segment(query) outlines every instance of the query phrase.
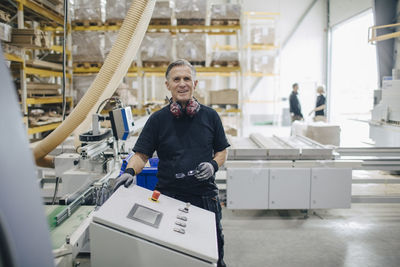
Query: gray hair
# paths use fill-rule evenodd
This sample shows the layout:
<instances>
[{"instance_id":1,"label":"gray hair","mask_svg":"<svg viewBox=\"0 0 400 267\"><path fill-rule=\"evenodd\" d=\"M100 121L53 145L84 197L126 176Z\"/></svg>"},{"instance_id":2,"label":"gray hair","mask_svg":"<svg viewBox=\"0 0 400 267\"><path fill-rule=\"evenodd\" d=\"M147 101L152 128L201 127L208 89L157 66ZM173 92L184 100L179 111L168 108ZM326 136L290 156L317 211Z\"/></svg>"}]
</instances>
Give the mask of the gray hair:
<instances>
[{"instance_id":1,"label":"gray hair","mask_svg":"<svg viewBox=\"0 0 400 267\"><path fill-rule=\"evenodd\" d=\"M168 65L165 75L165 77L168 81L169 77L169 74L172 68L176 67L177 66L186 66L190 68L192 73L192 79L195 80L196 72L196 71L192 64L188 61L184 59L179 59L169 64L169 67Z\"/></svg>"}]
</instances>

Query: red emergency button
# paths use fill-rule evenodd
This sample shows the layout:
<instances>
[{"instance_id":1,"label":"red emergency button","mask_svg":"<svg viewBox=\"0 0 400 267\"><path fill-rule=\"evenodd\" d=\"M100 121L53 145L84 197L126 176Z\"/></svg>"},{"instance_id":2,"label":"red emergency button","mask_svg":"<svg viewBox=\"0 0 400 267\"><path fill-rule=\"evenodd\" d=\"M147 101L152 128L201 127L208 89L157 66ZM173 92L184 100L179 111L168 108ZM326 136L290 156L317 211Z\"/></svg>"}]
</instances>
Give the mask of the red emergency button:
<instances>
[{"instance_id":1,"label":"red emergency button","mask_svg":"<svg viewBox=\"0 0 400 267\"><path fill-rule=\"evenodd\" d=\"M152 195L151 200L156 201L158 201L159 195L160 197L160 192L156 190L154 190Z\"/></svg>"}]
</instances>

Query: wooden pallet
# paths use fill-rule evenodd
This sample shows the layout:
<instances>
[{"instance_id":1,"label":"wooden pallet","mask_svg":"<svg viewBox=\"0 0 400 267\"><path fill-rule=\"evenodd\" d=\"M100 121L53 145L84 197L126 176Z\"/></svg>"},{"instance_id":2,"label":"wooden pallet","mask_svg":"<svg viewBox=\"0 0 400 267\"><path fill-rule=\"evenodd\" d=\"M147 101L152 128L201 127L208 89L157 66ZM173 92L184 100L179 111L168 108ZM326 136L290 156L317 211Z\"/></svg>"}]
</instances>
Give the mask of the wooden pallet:
<instances>
[{"instance_id":1,"label":"wooden pallet","mask_svg":"<svg viewBox=\"0 0 400 267\"><path fill-rule=\"evenodd\" d=\"M189 61L192 65L196 67L196 66L201 67L205 67L205 61Z\"/></svg>"},{"instance_id":2,"label":"wooden pallet","mask_svg":"<svg viewBox=\"0 0 400 267\"><path fill-rule=\"evenodd\" d=\"M238 19L211 19L210 24L210 25L214 25L229 26L235 26L240 25L240 20Z\"/></svg>"},{"instance_id":3,"label":"wooden pallet","mask_svg":"<svg viewBox=\"0 0 400 267\"><path fill-rule=\"evenodd\" d=\"M40 60L34 59L36 60L26 60L25 62L26 66L38 68L43 69L53 70L58 71L62 71L63 69L63 68L62 64L54 63Z\"/></svg>"},{"instance_id":4,"label":"wooden pallet","mask_svg":"<svg viewBox=\"0 0 400 267\"><path fill-rule=\"evenodd\" d=\"M27 89L27 97L49 97L60 96L60 94L58 90L48 89ZM20 95L22 94L22 90L18 90L18 91Z\"/></svg>"},{"instance_id":5,"label":"wooden pallet","mask_svg":"<svg viewBox=\"0 0 400 267\"><path fill-rule=\"evenodd\" d=\"M148 68L164 67L168 67L169 63L170 62L162 61L143 61L142 63L143 67Z\"/></svg>"},{"instance_id":6,"label":"wooden pallet","mask_svg":"<svg viewBox=\"0 0 400 267\"><path fill-rule=\"evenodd\" d=\"M205 25L205 19L197 19L191 18L193 19L177 19L177 25Z\"/></svg>"},{"instance_id":7,"label":"wooden pallet","mask_svg":"<svg viewBox=\"0 0 400 267\"><path fill-rule=\"evenodd\" d=\"M110 26L121 26L123 22L123 19L108 19L105 21L105 25Z\"/></svg>"},{"instance_id":8,"label":"wooden pallet","mask_svg":"<svg viewBox=\"0 0 400 267\"><path fill-rule=\"evenodd\" d=\"M103 64L103 62L74 62L73 65L74 68L100 68Z\"/></svg>"},{"instance_id":9,"label":"wooden pallet","mask_svg":"<svg viewBox=\"0 0 400 267\"><path fill-rule=\"evenodd\" d=\"M152 25L171 25L171 19L169 18L152 18L149 24Z\"/></svg>"},{"instance_id":10,"label":"wooden pallet","mask_svg":"<svg viewBox=\"0 0 400 267\"><path fill-rule=\"evenodd\" d=\"M61 85L60 84L50 83L31 82L30 82L27 82L26 84L26 88L29 90L36 90L38 89L43 90L41 89L50 90L56 90L60 89Z\"/></svg>"},{"instance_id":11,"label":"wooden pallet","mask_svg":"<svg viewBox=\"0 0 400 267\"><path fill-rule=\"evenodd\" d=\"M239 65L239 61L237 60L227 61L217 60L213 60L210 65L213 67L238 67Z\"/></svg>"},{"instance_id":12,"label":"wooden pallet","mask_svg":"<svg viewBox=\"0 0 400 267\"><path fill-rule=\"evenodd\" d=\"M94 26L101 26L102 24L101 20L75 20L71 22L72 26L81 26L85 27Z\"/></svg>"}]
</instances>

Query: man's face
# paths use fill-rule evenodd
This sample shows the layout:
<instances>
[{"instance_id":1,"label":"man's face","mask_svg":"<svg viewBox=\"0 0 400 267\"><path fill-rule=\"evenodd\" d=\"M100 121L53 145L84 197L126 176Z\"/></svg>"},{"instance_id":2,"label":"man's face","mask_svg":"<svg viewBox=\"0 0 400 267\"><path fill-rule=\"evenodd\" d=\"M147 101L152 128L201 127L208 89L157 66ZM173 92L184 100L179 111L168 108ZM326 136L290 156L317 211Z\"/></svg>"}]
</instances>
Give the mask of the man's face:
<instances>
[{"instance_id":1,"label":"man's face","mask_svg":"<svg viewBox=\"0 0 400 267\"><path fill-rule=\"evenodd\" d=\"M296 92L297 92L299 87L300 86L296 85L293 87L293 91Z\"/></svg>"},{"instance_id":2,"label":"man's face","mask_svg":"<svg viewBox=\"0 0 400 267\"><path fill-rule=\"evenodd\" d=\"M193 94L198 82L193 80L192 73L190 67L183 65L179 66L176 66L171 69L169 73L169 78L165 83L168 89L171 93L173 101L178 102L182 104L186 104L186 102L192 98Z\"/></svg>"}]
</instances>

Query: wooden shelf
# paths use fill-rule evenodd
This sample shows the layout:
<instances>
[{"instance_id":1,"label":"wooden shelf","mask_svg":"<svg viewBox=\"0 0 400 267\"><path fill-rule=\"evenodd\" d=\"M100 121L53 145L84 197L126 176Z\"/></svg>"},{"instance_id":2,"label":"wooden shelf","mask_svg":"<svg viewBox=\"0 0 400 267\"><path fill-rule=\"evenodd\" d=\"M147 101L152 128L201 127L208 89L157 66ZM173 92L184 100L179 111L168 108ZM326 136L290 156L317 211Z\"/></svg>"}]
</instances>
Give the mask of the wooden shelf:
<instances>
[{"instance_id":1,"label":"wooden shelf","mask_svg":"<svg viewBox=\"0 0 400 267\"><path fill-rule=\"evenodd\" d=\"M161 31L169 32L174 34L180 32L185 32L205 33L213 35L229 35L236 34L237 31L241 30L241 25L223 26L225 25L163 25L149 25L147 29L148 32ZM99 26L73 26L72 29L74 31L118 31L121 26L113 25L112 26L106 25L101 25ZM47 30L52 31L62 31L61 27L50 28L52 27L46 27Z\"/></svg>"},{"instance_id":2,"label":"wooden shelf","mask_svg":"<svg viewBox=\"0 0 400 267\"><path fill-rule=\"evenodd\" d=\"M55 22L60 25L63 25L64 21L64 16L55 12L48 8L34 1L26 0L13 0L16 2L20 4L34 12L47 20L50 20Z\"/></svg>"},{"instance_id":3,"label":"wooden shelf","mask_svg":"<svg viewBox=\"0 0 400 267\"><path fill-rule=\"evenodd\" d=\"M6 60L12 61L16 62L23 63L23 59L18 56L12 54L4 53L4 56Z\"/></svg>"},{"instance_id":4,"label":"wooden shelf","mask_svg":"<svg viewBox=\"0 0 400 267\"><path fill-rule=\"evenodd\" d=\"M28 97L26 101L27 105L40 104L45 104L62 103L63 101L63 100L61 96L56 96L58 97L43 97L29 98ZM73 99L71 98L73 97L66 97L66 101L72 104Z\"/></svg>"},{"instance_id":5,"label":"wooden shelf","mask_svg":"<svg viewBox=\"0 0 400 267\"><path fill-rule=\"evenodd\" d=\"M58 122L56 123L52 123L41 126L31 127L28 128L28 135L30 135L47 131L53 130L57 128L61 123L62 122Z\"/></svg>"},{"instance_id":6,"label":"wooden shelf","mask_svg":"<svg viewBox=\"0 0 400 267\"><path fill-rule=\"evenodd\" d=\"M63 72L57 71L48 70L44 69L40 69L31 67L25 67L24 69L26 74L39 75L37 76L46 77L53 77L51 76L57 77L61 77L63 76ZM71 78L71 75L68 73L66 73L66 77Z\"/></svg>"}]
</instances>

